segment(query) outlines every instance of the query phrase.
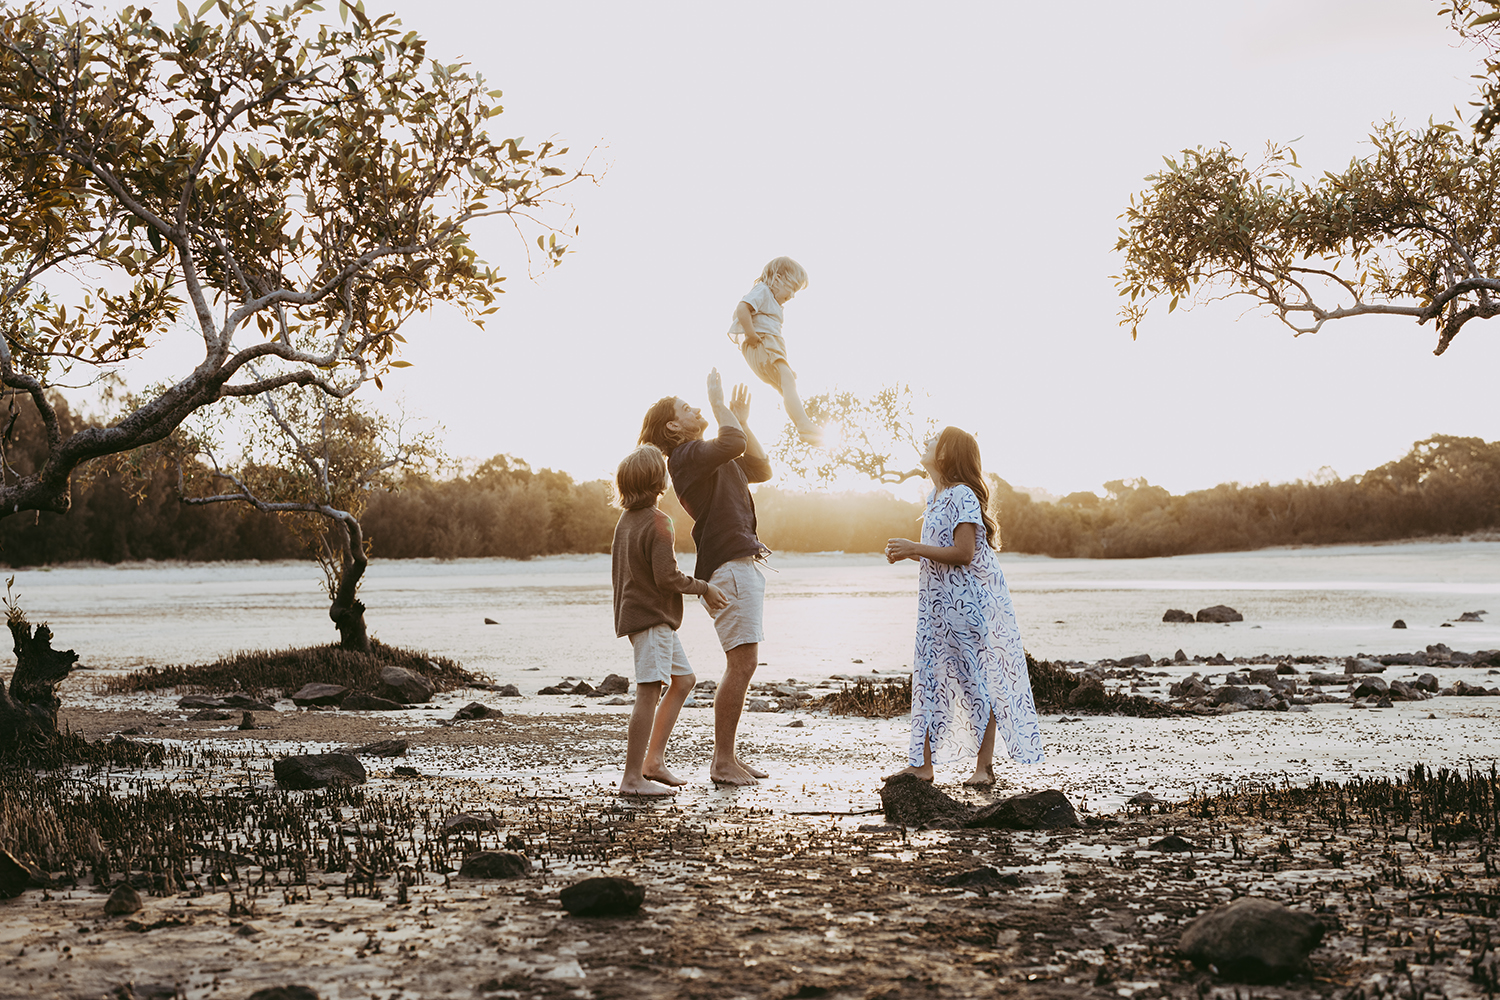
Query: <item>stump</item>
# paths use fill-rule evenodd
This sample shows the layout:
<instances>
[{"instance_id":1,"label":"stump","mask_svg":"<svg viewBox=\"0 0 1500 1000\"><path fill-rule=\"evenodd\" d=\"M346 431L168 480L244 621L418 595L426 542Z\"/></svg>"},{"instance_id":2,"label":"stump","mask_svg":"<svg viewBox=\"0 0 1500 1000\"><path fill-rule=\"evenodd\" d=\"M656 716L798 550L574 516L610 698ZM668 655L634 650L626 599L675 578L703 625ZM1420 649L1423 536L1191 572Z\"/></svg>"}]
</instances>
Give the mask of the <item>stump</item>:
<instances>
[{"instance_id":1,"label":"stump","mask_svg":"<svg viewBox=\"0 0 1500 1000\"><path fill-rule=\"evenodd\" d=\"M61 704L54 688L71 672L79 657L73 650L52 650L53 634L45 623L34 628L22 618L13 617L9 624L17 660L8 691L0 684L0 753L14 752L18 747L44 745L57 738L57 714Z\"/></svg>"}]
</instances>

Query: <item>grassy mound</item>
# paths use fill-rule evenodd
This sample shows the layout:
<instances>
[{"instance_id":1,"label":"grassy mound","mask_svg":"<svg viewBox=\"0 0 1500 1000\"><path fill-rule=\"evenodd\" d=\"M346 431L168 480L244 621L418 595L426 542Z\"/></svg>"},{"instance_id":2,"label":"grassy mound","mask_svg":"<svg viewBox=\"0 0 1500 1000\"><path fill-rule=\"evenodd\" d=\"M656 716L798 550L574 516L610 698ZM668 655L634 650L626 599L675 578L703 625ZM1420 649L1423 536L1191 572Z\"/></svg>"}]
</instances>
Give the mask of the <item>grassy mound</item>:
<instances>
[{"instance_id":1,"label":"grassy mound","mask_svg":"<svg viewBox=\"0 0 1500 1000\"><path fill-rule=\"evenodd\" d=\"M1027 651L1026 660L1036 706L1040 713L1051 712L1123 716L1143 718L1165 718L1183 714L1177 707L1144 696L1100 691L1090 699L1073 704L1069 699L1082 681L1058 663L1037 660Z\"/></svg>"},{"instance_id":2,"label":"grassy mound","mask_svg":"<svg viewBox=\"0 0 1500 1000\"><path fill-rule=\"evenodd\" d=\"M209 693L237 691L259 696L273 690L287 695L312 682L342 685L355 691L373 692L380 684L380 671L387 666L398 666L430 678L440 691L480 680L451 659L386 645L372 640L372 652L368 654L346 650L332 645L273 651L243 651L208 664L149 667L121 677L105 679L104 687L113 694L174 688L182 692Z\"/></svg>"}]
</instances>

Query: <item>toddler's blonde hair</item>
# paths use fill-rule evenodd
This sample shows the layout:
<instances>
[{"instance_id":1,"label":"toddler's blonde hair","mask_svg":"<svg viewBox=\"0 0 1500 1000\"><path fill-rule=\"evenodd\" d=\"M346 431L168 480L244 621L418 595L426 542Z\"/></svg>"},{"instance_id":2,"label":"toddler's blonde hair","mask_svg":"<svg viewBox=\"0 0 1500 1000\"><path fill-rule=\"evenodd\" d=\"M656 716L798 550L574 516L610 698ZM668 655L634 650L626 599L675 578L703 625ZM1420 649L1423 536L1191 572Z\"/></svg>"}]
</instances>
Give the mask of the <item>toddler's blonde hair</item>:
<instances>
[{"instance_id":1,"label":"toddler's blonde hair","mask_svg":"<svg viewBox=\"0 0 1500 1000\"><path fill-rule=\"evenodd\" d=\"M805 268L792 258L785 256L780 256L766 264L757 280L768 285L775 276L780 275L785 277L795 283L796 290L800 291L806 288L808 284L808 277Z\"/></svg>"},{"instance_id":2,"label":"toddler's blonde hair","mask_svg":"<svg viewBox=\"0 0 1500 1000\"><path fill-rule=\"evenodd\" d=\"M624 458L619 464L615 478L616 506L622 509L630 510L653 506L660 494L666 492L668 471L665 458L661 450L653 444L643 444Z\"/></svg>"}]
</instances>

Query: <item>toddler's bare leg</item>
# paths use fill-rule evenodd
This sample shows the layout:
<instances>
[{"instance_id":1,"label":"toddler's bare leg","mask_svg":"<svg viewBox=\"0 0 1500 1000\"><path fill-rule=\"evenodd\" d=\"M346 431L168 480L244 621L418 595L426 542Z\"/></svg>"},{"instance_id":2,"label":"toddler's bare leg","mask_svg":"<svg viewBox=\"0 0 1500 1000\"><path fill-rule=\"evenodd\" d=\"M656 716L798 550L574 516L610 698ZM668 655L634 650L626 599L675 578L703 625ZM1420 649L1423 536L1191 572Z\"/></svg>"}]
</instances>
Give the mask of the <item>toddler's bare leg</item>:
<instances>
[{"instance_id":1,"label":"toddler's bare leg","mask_svg":"<svg viewBox=\"0 0 1500 1000\"><path fill-rule=\"evenodd\" d=\"M796 386L796 378L786 361L777 361L777 368L780 374L780 384L785 410L797 429L800 438L805 442L811 444L821 444L822 435L820 430L807 415Z\"/></svg>"},{"instance_id":2,"label":"toddler's bare leg","mask_svg":"<svg viewBox=\"0 0 1500 1000\"><path fill-rule=\"evenodd\" d=\"M637 684L637 699L627 728L627 747L625 768L619 791L623 795L652 796L675 795L675 789L647 779L642 774L643 763L663 686L662 681Z\"/></svg>"},{"instance_id":3,"label":"toddler's bare leg","mask_svg":"<svg viewBox=\"0 0 1500 1000\"><path fill-rule=\"evenodd\" d=\"M985 787L995 784L995 776L993 768L993 755L996 732L996 720L992 711L978 751L975 773L963 783L968 786Z\"/></svg>"},{"instance_id":4,"label":"toddler's bare leg","mask_svg":"<svg viewBox=\"0 0 1500 1000\"><path fill-rule=\"evenodd\" d=\"M693 674L673 675L664 697L657 708L649 744L645 755L642 773L644 777L670 786L686 785L686 780L678 777L667 768L664 760L666 745L685 700L694 689L696 678Z\"/></svg>"}]
</instances>

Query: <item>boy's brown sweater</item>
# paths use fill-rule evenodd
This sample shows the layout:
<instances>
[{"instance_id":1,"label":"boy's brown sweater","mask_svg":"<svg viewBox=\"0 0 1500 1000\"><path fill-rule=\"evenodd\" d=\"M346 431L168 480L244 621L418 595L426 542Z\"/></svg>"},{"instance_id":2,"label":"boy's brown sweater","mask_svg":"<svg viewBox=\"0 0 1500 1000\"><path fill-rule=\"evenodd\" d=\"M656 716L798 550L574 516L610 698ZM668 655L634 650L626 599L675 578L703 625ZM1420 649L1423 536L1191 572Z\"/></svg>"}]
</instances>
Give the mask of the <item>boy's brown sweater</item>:
<instances>
[{"instance_id":1,"label":"boy's brown sweater","mask_svg":"<svg viewBox=\"0 0 1500 1000\"><path fill-rule=\"evenodd\" d=\"M674 547L675 537L671 518L653 506L623 512L615 529L612 546L612 572L615 625L617 636L624 636L665 623L675 630L680 627L683 616L683 593L702 595L707 589L707 583L682 573L677 563Z\"/></svg>"}]
</instances>

